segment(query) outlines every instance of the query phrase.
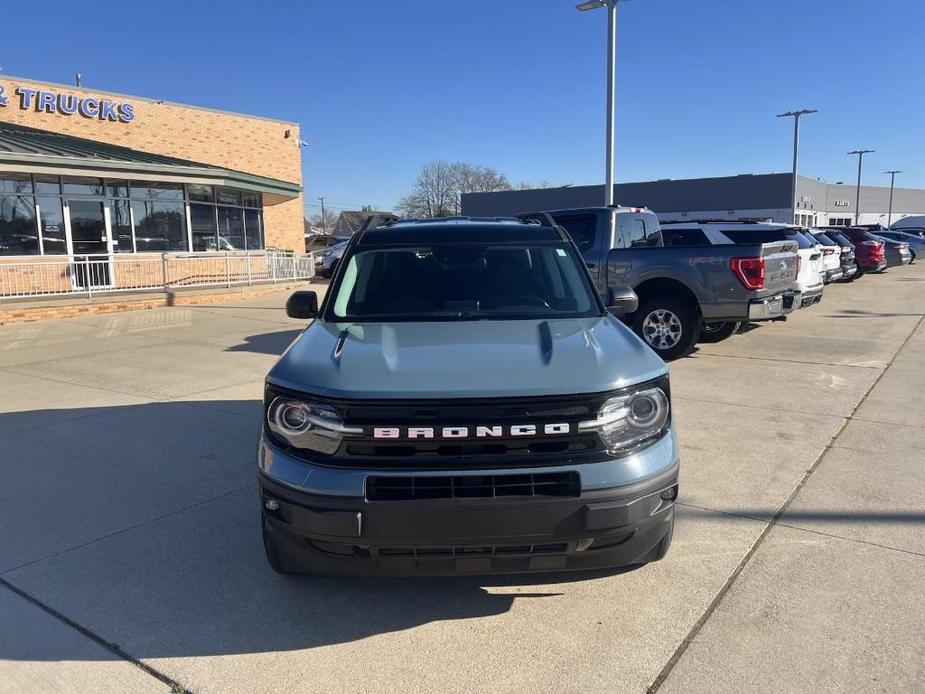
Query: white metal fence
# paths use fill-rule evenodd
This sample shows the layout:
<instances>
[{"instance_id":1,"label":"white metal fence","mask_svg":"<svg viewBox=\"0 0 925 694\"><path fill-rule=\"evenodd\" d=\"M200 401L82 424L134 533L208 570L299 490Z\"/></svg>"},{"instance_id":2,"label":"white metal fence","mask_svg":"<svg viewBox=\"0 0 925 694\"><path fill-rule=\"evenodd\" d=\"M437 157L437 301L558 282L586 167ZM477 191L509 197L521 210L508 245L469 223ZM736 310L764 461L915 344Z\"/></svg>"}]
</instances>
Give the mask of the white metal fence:
<instances>
[{"instance_id":1,"label":"white metal fence","mask_svg":"<svg viewBox=\"0 0 925 694\"><path fill-rule=\"evenodd\" d=\"M0 300L40 296L82 295L91 298L96 294L133 291L166 291L196 287L246 285L308 279L315 275L313 254L297 255L273 251L238 251L228 252L53 256L0 258Z\"/></svg>"}]
</instances>

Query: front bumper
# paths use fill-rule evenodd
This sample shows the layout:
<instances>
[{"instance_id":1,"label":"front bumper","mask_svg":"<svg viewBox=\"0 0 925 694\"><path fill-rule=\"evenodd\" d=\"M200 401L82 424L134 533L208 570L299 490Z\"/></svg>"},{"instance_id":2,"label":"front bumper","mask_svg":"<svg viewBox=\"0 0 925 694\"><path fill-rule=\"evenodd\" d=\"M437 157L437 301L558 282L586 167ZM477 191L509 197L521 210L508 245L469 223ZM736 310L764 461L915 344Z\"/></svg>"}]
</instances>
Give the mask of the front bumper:
<instances>
[{"instance_id":1,"label":"front bumper","mask_svg":"<svg viewBox=\"0 0 925 694\"><path fill-rule=\"evenodd\" d=\"M780 319L790 313L796 308L800 306L801 297L799 292L790 290L773 296L749 301L748 312L748 321L755 322Z\"/></svg>"},{"instance_id":2,"label":"front bumper","mask_svg":"<svg viewBox=\"0 0 925 694\"><path fill-rule=\"evenodd\" d=\"M264 441L261 445L259 479L264 531L304 571L322 573L408 575L412 574L511 573L607 568L642 562L672 530L678 479L677 444L673 432L645 450L618 460L583 465L541 468L545 471L571 470L581 475L581 489L577 496L553 497L541 496L383 501L372 501L361 495L329 493L353 489L358 476L385 475L386 471L324 468L293 459ZM302 466L302 484L297 488L275 476L274 471L286 474L292 462ZM410 472L402 469L401 475L431 476L498 473L484 470ZM607 480L624 479L624 484L609 487ZM332 477L341 474L346 478L332 487ZM272 500L276 510L266 510L266 501ZM510 468L502 472L518 474L526 471ZM642 478L638 471L650 472Z\"/></svg>"}]
</instances>

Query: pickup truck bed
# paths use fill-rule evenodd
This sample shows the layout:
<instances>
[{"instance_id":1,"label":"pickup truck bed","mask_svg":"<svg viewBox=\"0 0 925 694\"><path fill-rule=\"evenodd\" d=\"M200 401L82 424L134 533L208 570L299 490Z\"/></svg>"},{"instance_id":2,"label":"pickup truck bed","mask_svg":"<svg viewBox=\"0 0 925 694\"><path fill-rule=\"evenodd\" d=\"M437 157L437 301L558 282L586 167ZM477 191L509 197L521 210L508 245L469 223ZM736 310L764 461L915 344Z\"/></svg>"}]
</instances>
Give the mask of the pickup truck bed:
<instances>
[{"instance_id":1,"label":"pickup truck bed","mask_svg":"<svg viewBox=\"0 0 925 694\"><path fill-rule=\"evenodd\" d=\"M643 208L602 207L550 211L552 218L569 232L581 252L600 292L607 292L609 287L624 286L634 289L639 297L639 309L625 319L664 360L686 355L698 341L701 323L777 320L800 306L800 295L794 288L798 265L797 245L791 241L699 247L664 247L657 215Z\"/></svg>"}]
</instances>

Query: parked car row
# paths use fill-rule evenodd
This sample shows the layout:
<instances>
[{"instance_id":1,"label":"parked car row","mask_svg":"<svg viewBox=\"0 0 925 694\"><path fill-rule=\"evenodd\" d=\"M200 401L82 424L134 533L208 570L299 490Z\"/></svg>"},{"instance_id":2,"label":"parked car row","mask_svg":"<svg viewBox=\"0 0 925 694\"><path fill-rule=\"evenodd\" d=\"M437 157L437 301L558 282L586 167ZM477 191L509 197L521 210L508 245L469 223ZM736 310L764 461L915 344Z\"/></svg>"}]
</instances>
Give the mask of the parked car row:
<instances>
[{"instance_id":1,"label":"parked car row","mask_svg":"<svg viewBox=\"0 0 925 694\"><path fill-rule=\"evenodd\" d=\"M601 293L615 285L635 290L640 307L624 319L665 361L688 354L698 342L718 342L732 335L745 323L784 320L791 312L821 302L826 283L855 281L859 277L913 261L925 238L905 239L906 232L885 231L876 233L862 227L825 227L808 229L786 224L721 220L697 220L659 223L656 213L642 207L596 207L525 213L519 217L563 227L573 239ZM332 277L348 244L345 240L315 253L315 274L323 278Z\"/></svg>"}]
</instances>

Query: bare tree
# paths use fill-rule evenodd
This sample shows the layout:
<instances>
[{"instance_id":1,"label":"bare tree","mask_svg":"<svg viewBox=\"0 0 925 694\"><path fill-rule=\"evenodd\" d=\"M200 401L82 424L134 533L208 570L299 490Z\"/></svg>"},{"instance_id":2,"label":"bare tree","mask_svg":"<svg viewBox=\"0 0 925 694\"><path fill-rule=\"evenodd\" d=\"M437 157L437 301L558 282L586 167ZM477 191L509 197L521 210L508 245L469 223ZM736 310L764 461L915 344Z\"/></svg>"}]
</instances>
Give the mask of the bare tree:
<instances>
[{"instance_id":1,"label":"bare tree","mask_svg":"<svg viewBox=\"0 0 925 694\"><path fill-rule=\"evenodd\" d=\"M327 207L324 211L324 219L319 212L314 214L310 217L311 225L320 229L325 228L329 234L332 232L337 222L339 215L339 213Z\"/></svg>"},{"instance_id":2,"label":"bare tree","mask_svg":"<svg viewBox=\"0 0 925 694\"><path fill-rule=\"evenodd\" d=\"M409 217L416 217L427 218L447 216L452 215L455 205L456 198L455 183L455 172L452 164L442 160L435 160L424 165L420 171L411 192L399 200L398 207L402 215Z\"/></svg>"},{"instance_id":3,"label":"bare tree","mask_svg":"<svg viewBox=\"0 0 925 694\"><path fill-rule=\"evenodd\" d=\"M508 190L512 188L505 175L492 168L460 162L449 163L440 159L424 165L418 175L413 190L399 201L399 210L404 216L428 218L449 216L460 212L460 195L464 193Z\"/></svg>"},{"instance_id":4,"label":"bare tree","mask_svg":"<svg viewBox=\"0 0 925 694\"><path fill-rule=\"evenodd\" d=\"M563 187L567 187L571 186L571 183L561 184L554 184L544 179L536 183L532 183L527 181L521 181L516 187L517 190L541 189Z\"/></svg>"}]
</instances>

